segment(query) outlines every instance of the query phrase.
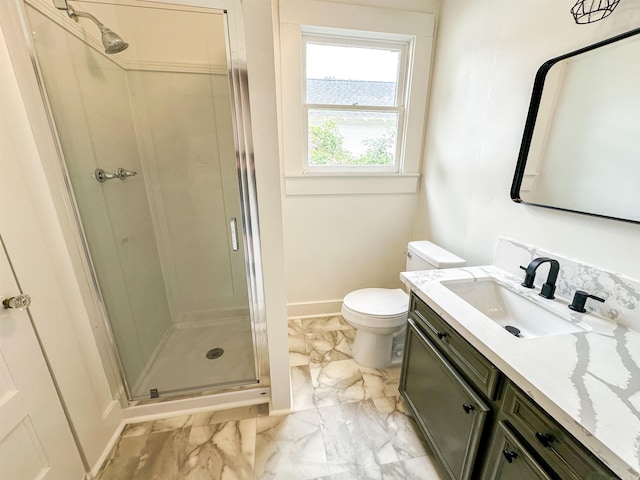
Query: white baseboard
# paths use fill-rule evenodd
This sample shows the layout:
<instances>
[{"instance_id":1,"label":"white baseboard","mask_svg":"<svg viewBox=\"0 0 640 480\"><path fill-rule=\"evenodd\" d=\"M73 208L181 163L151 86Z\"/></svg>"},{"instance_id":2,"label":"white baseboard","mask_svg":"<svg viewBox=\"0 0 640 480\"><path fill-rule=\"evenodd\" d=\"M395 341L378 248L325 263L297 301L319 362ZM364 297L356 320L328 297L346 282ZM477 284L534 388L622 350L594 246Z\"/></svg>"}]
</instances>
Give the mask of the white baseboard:
<instances>
[{"instance_id":1,"label":"white baseboard","mask_svg":"<svg viewBox=\"0 0 640 480\"><path fill-rule=\"evenodd\" d=\"M342 307L342 299L337 300L332 300L316 302L311 302L289 303L287 306L287 314L289 318L315 317L324 315L329 316L338 315Z\"/></svg>"},{"instance_id":2,"label":"white baseboard","mask_svg":"<svg viewBox=\"0 0 640 480\"><path fill-rule=\"evenodd\" d=\"M110 438L105 448L90 472L91 478L96 478L99 472L103 465L108 459L111 452L114 447L119 440L122 432L126 425L125 421L121 421L119 425L116 429L113 434Z\"/></svg>"}]
</instances>

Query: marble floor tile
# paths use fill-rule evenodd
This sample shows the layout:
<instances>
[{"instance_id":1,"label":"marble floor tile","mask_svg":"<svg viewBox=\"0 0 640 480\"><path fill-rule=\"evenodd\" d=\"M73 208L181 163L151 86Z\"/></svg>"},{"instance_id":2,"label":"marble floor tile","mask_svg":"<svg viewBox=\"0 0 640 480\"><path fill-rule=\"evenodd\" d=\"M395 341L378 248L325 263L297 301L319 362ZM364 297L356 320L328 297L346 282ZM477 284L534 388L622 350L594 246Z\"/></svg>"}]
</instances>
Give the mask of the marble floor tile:
<instances>
[{"instance_id":1,"label":"marble floor tile","mask_svg":"<svg viewBox=\"0 0 640 480\"><path fill-rule=\"evenodd\" d=\"M393 446L390 435L385 429L385 416L378 411L372 401L366 401L321 408L317 409L321 419L322 435L324 441L329 469L330 473L339 473L361 467L384 464L399 461Z\"/></svg>"},{"instance_id":2,"label":"marble floor tile","mask_svg":"<svg viewBox=\"0 0 640 480\"><path fill-rule=\"evenodd\" d=\"M305 341L305 337L302 333L298 335L289 335L288 339L289 353L289 366L309 365L309 355L307 349L307 345Z\"/></svg>"},{"instance_id":3,"label":"marble floor tile","mask_svg":"<svg viewBox=\"0 0 640 480\"><path fill-rule=\"evenodd\" d=\"M386 480L405 480L407 477L407 473L402 462L395 462L393 463L387 464L380 467L380 478ZM427 480L428 477L424 477L424 480Z\"/></svg>"},{"instance_id":4,"label":"marble floor tile","mask_svg":"<svg viewBox=\"0 0 640 480\"><path fill-rule=\"evenodd\" d=\"M310 333L304 334L307 350L309 357L309 364L313 366L326 365L327 363L352 358L352 354L351 347L347 341L343 331L330 331L332 332Z\"/></svg>"},{"instance_id":5,"label":"marble floor tile","mask_svg":"<svg viewBox=\"0 0 640 480\"><path fill-rule=\"evenodd\" d=\"M313 401L316 407L321 407L334 405L344 403L356 402L368 399L371 396L365 386L361 371L357 363L352 359L331 362L321 367L316 367L310 366L310 371L313 388Z\"/></svg>"},{"instance_id":6,"label":"marble floor tile","mask_svg":"<svg viewBox=\"0 0 640 480\"><path fill-rule=\"evenodd\" d=\"M350 329L346 329L342 330L343 333L349 345L353 348L354 341L355 341L356 334L357 330L352 328Z\"/></svg>"},{"instance_id":7,"label":"marble floor tile","mask_svg":"<svg viewBox=\"0 0 640 480\"><path fill-rule=\"evenodd\" d=\"M313 389L310 370L308 365L291 367L291 384L293 400L293 406L295 411L305 410L316 407L313 401Z\"/></svg>"},{"instance_id":8,"label":"marble floor tile","mask_svg":"<svg viewBox=\"0 0 640 480\"><path fill-rule=\"evenodd\" d=\"M300 335L304 333L303 327L302 327L300 319L289 319L288 322L288 335Z\"/></svg>"},{"instance_id":9,"label":"marble floor tile","mask_svg":"<svg viewBox=\"0 0 640 480\"><path fill-rule=\"evenodd\" d=\"M355 330L353 326L348 323L342 316L339 316L339 321L342 329L345 330Z\"/></svg>"},{"instance_id":10,"label":"marble floor tile","mask_svg":"<svg viewBox=\"0 0 640 480\"><path fill-rule=\"evenodd\" d=\"M301 319L301 323L304 333L325 332L330 331L341 330L343 327L340 321L340 316L333 316L331 317L321 317Z\"/></svg>"},{"instance_id":11,"label":"marble floor tile","mask_svg":"<svg viewBox=\"0 0 640 480\"><path fill-rule=\"evenodd\" d=\"M176 416L168 418L153 421L128 424L124 429L121 435L121 438L125 438L137 436L147 435L175 430L182 428L186 428L191 426L194 418L193 416Z\"/></svg>"},{"instance_id":12,"label":"marble floor tile","mask_svg":"<svg viewBox=\"0 0 640 480\"><path fill-rule=\"evenodd\" d=\"M370 393L373 398L385 397L398 395L398 388L400 377L400 367L389 368L385 369L376 369L360 366L365 384Z\"/></svg>"},{"instance_id":13,"label":"marble floor tile","mask_svg":"<svg viewBox=\"0 0 640 480\"><path fill-rule=\"evenodd\" d=\"M329 475L315 480L382 480L382 476L381 467L377 465L356 469Z\"/></svg>"},{"instance_id":14,"label":"marble floor tile","mask_svg":"<svg viewBox=\"0 0 640 480\"><path fill-rule=\"evenodd\" d=\"M383 417L385 431L389 433L393 447L399 460L421 457L431 454L430 449L422 439L419 433L418 428L414 421L405 410L400 396L394 397L385 397L372 400L376 409Z\"/></svg>"},{"instance_id":15,"label":"marble floor tile","mask_svg":"<svg viewBox=\"0 0 640 480\"><path fill-rule=\"evenodd\" d=\"M398 480L402 479L439 480L444 479L429 449L422 440L397 391L401 368L373 369L359 366L351 357L351 348L356 332L340 315L313 319L293 319L288 321L290 365L294 414L269 417L267 404L203 413L129 425L124 430L120 440L99 476L99 480L249 480L265 479L300 480Z\"/></svg>"},{"instance_id":16,"label":"marble floor tile","mask_svg":"<svg viewBox=\"0 0 640 480\"><path fill-rule=\"evenodd\" d=\"M178 475L181 480L234 480L251 479L254 475L254 468L256 433L256 418L200 426L194 426L191 430L187 441L186 460L181 466Z\"/></svg>"},{"instance_id":17,"label":"marble floor tile","mask_svg":"<svg viewBox=\"0 0 640 480\"><path fill-rule=\"evenodd\" d=\"M398 462L398 465L394 464L384 465L381 468L384 480L443 480L447 478L444 473L441 473L440 469L432 455L419 457ZM400 476L396 475L395 470L392 474L386 470L400 465L402 471Z\"/></svg>"},{"instance_id":18,"label":"marble floor tile","mask_svg":"<svg viewBox=\"0 0 640 480\"><path fill-rule=\"evenodd\" d=\"M379 466L372 466L329 475L315 480L407 480L411 479L416 480L444 480L446 477L440 474L432 457L421 457L421 458L404 461L395 462Z\"/></svg>"},{"instance_id":19,"label":"marble floor tile","mask_svg":"<svg viewBox=\"0 0 640 480\"><path fill-rule=\"evenodd\" d=\"M151 479L164 480L180 480L179 470L186 458L186 448L190 427L148 435L121 438L116 447L114 452L102 471L98 476L98 480L147 480Z\"/></svg>"},{"instance_id":20,"label":"marble floor tile","mask_svg":"<svg viewBox=\"0 0 640 480\"><path fill-rule=\"evenodd\" d=\"M287 479L306 480L324 476L328 474L328 470L318 411L314 409L294 413L286 416L270 417L262 417L257 419L257 429L255 463L255 479Z\"/></svg>"},{"instance_id":21,"label":"marble floor tile","mask_svg":"<svg viewBox=\"0 0 640 480\"><path fill-rule=\"evenodd\" d=\"M201 426L240 420L254 418L261 416L267 416L269 413L269 406L266 404L254 405L248 406L216 411L199 413L194 415L192 426Z\"/></svg>"},{"instance_id":22,"label":"marble floor tile","mask_svg":"<svg viewBox=\"0 0 640 480\"><path fill-rule=\"evenodd\" d=\"M391 413L398 412L410 417L409 411L408 411L402 398L398 393L394 396L374 398L373 401L376 407L380 412L389 414Z\"/></svg>"}]
</instances>

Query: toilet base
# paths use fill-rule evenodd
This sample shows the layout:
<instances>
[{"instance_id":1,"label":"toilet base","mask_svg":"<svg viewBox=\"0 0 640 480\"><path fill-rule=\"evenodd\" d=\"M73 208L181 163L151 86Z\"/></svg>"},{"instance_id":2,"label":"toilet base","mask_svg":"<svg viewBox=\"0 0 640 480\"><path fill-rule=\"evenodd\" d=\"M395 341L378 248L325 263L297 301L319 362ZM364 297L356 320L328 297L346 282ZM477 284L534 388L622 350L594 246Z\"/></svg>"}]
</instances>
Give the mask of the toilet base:
<instances>
[{"instance_id":1,"label":"toilet base","mask_svg":"<svg viewBox=\"0 0 640 480\"><path fill-rule=\"evenodd\" d=\"M395 337L402 334L403 327L395 334L377 334L361 329L357 330L352 350L353 358L359 364L366 367L380 369L396 366L401 362L396 358L392 358L392 351Z\"/></svg>"}]
</instances>

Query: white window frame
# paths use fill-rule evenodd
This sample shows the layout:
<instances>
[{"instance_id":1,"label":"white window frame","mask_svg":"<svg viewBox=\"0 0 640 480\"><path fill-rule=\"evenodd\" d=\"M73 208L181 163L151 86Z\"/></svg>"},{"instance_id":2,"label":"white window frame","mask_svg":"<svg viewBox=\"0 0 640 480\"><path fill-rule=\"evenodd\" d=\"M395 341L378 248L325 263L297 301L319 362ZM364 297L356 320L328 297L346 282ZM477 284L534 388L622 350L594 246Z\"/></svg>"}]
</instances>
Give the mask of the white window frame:
<instances>
[{"instance_id":1,"label":"white window frame","mask_svg":"<svg viewBox=\"0 0 640 480\"><path fill-rule=\"evenodd\" d=\"M281 106L282 146L282 163L286 196L307 195L328 195L393 194L416 193L418 188L423 152L423 146L435 28L435 15L424 11L357 5L332 1L306 0L279 0L280 12L280 77L281 87L278 98ZM313 171L305 170L307 134L303 119L307 117L304 109L303 78L307 75L304 69L303 34L336 35L350 31L349 37L361 37L380 40L412 41L412 47L407 51L406 61L412 73L406 80L407 89L404 93L405 100L402 162L398 171Z\"/></svg>"},{"instance_id":2,"label":"white window frame","mask_svg":"<svg viewBox=\"0 0 640 480\"><path fill-rule=\"evenodd\" d=\"M407 61L407 56L412 50L413 41L411 37L400 37L396 35L381 40L379 33L375 35L346 30L321 33L316 29L302 26L302 52L303 56L301 68L302 82L303 123L305 135L305 139L303 147L302 168L302 173L338 173L349 174L401 172L404 164L403 158L404 154L405 111L407 86L408 79L411 75L410 68ZM395 106L374 106L330 104L307 104L307 80L306 71L307 47L309 43L313 44L399 51L398 69L396 79L396 91ZM309 160L309 135L308 114L309 110L350 111L397 112L397 125L396 140L393 165L376 166L372 165L352 165L346 166L324 165L310 165Z\"/></svg>"}]
</instances>

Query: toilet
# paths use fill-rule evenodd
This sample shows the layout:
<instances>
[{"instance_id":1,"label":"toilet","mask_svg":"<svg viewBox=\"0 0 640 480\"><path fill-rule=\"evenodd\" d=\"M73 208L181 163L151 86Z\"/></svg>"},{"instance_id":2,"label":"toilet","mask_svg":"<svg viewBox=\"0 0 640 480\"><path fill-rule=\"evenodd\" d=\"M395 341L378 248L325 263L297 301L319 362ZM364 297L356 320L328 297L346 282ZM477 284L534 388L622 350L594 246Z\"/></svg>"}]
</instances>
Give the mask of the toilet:
<instances>
[{"instance_id":1,"label":"toilet","mask_svg":"<svg viewBox=\"0 0 640 480\"><path fill-rule=\"evenodd\" d=\"M387 368L401 363L404 344L404 331L407 319L409 296L403 289L367 288L351 292L345 296L341 312L344 319L357 330L352 352L352 356L359 365L372 368ZM408 244L406 256L406 271L413 271L460 267L465 265L467 261L428 241L413 241Z\"/></svg>"}]
</instances>

